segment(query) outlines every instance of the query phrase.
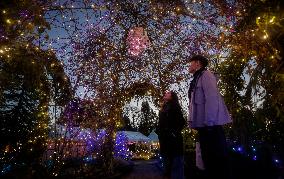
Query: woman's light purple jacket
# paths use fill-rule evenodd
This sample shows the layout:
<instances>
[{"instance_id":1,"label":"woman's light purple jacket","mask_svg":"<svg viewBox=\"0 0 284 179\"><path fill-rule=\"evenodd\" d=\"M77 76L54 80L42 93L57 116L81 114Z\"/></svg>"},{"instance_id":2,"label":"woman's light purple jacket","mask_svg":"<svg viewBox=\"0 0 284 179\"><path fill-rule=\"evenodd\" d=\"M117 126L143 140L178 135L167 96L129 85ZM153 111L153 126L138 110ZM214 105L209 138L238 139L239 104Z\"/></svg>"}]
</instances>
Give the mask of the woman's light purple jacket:
<instances>
[{"instance_id":1,"label":"woman's light purple jacket","mask_svg":"<svg viewBox=\"0 0 284 179\"><path fill-rule=\"evenodd\" d=\"M191 99L189 107L189 124L191 128L195 128L209 126L218 125L222 125L233 122L232 121L226 106L217 86L217 81L214 74L206 69L203 73L198 80L197 84L191 95Z\"/></svg>"}]
</instances>

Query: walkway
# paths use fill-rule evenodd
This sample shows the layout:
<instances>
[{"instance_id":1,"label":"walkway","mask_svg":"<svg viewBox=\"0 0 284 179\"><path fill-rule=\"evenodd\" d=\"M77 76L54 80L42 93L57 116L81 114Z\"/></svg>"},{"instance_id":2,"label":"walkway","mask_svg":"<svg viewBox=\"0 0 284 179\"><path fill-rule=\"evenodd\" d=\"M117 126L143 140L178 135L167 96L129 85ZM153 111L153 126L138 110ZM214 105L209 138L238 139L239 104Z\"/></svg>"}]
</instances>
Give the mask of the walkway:
<instances>
[{"instance_id":1,"label":"walkway","mask_svg":"<svg viewBox=\"0 0 284 179\"><path fill-rule=\"evenodd\" d=\"M161 170L158 166L158 161L156 160L148 160L146 161L143 160L139 161L134 161L134 166L132 171L127 175L121 178L124 179L163 179L162 175L162 171Z\"/></svg>"}]
</instances>

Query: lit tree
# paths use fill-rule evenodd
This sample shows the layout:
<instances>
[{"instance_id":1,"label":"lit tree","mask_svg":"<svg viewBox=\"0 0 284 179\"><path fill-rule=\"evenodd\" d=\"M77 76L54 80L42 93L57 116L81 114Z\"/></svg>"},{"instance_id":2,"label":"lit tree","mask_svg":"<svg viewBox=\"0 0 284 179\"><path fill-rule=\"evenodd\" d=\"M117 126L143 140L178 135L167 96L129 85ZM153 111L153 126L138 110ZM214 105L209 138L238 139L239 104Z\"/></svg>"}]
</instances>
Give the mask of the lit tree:
<instances>
[{"instance_id":1,"label":"lit tree","mask_svg":"<svg viewBox=\"0 0 284 179\"><path fill-rule=\"evenodd\" d=\"M237 14L242 18L237 24L235 32L227 36L231 46L231 53L219 67L221 75L221 86L234 121L233 129L235 138L239 139L241 143L247 146L255 140L264 141L276 145L283 146L283 110L283 86L284 82L283 77L283 55L284 51L283 38L283 12L284 7L283 2L277 1L248 1L242 4L245 11L244 15L239 10Z\"/></svg>"},{"instance_id":2,"label":"lit tree","mask_svg":"<svg viewBox=\"0 0 284 179\"><path fill-rule=\"evenodd\" d=\"M51 37L46 40L42 34L41 45L46 48L52 48L65 65L68 74L75 90L80 98L92 98L98 109L98 113L107 124L107 140L104 145L106 150L104 155L106 172L112 172L112 154L114 143L115 130L121 125L123 107L134 97L142 98L146 95L152 96L157 107L163 93L170 88L174 88L180 93L181 99L187 99L187 82L189 75L186 68L188 56L194 53L202 53L214 58L211 66L215 67L220 62L219 55L228 53L230 48L222 38L231 33L234 29L235 22L239 19L236 15L237 8L220 16L219 2L211 1L193 2L185 1L148 1L144 0L136 2L131 0L123 1L112 0L108 1L77 1L67 0L54 3L47 12L45 17L54 29L45 32ZM234 7L236 3L227 5Z\"/></svg>"},{"instance_id":3,"label":"lit tree","mask_svg":"<svg viewBox=\"0 0 284 179\"><path fill-rule=\"evenodd\" d=\"M40 158L45 148L46 140L47 139L50 119L48 113L49 102L53 99L59 104L64 105L72 94L68 78L65 74L61 64L52 54L34 49L28 49L24 46L11 48L10 53L13 54L9 59L1 57L1 67L0 76L1 82L1 102L0 113L2 121L1 124L1 134L4 138L1 141L1 152L2 162L12 163L15 159L18 162L27 162L28 165L35 160ZM53 91L57 91L57 96L54 95ZM56 86L52 86L52 84L56 84Z\"/></svg>"},{"instance_id":4,"label":"lit tree","mask_svg":"<svg viewBox=\"0 0 284 179\"><path fill-rule=\"evenodd\" d=\"M1 170L3 170L1 174L5 174L5 169L13 169L14 166L21 165L25 167L29 167L33 164L40 164L43 153L46 147L50 119L48 113L50 101L56 101L57 104L64 106L72 95L70 86L70 82L64 71L63 66L51 51L44 51L32 43L38 33L47 28L48 24L43 17L44 9L49 2L29 1L0 1L0 8L1 12L0 23L0 80L1 84L0 91L0 101L1 135L3 139L0 144Z\"/></svg>"},{"instance_id":5,"label":"lit tree","mask_svg":"<svg viewBox=\"0 0 284 179\"><path fill-rule=\"evenodd\" d=\"M188 56L198 53L202 53L210 58L210 68L219 71L221 77L220 86L234 120L235 135L244 134L240 140L246 143L254 137L251 133L264 124L266 128L264 134L259 136L274 142L282 133L280 127L283 123L283 97L282 93L283 79L283 20L283 3L279 1L261 1L253 0L245 1L203 0L197 1L143 0L139 1L129 0L124 1L116 0L89 0L35 1L1 1L0 32L0 46L1 68L1 73L5 72L2 68L5 63L13 63L9 60L15 54L15 50L25 48L40 57L39 53L45 50L52 57L51 49L64 66L59 63L54 64L67 73L77 97L84 99L92 99L97 109L97 114L106 124L106 137L103 146L102 158L106 173L112 173L113 152L116 130L121 126L123 107L135 96L141 99L146 95L152 96L157 107L164 91L172 88L179 92L182 101L186 101L189 76L186 68ZM1 85L5 78L1 79L0 98L2 102L5 97L5 90ZM27 41L40 45L37 49ZM36 102L37 96L27 96ZM251 119L247 120L245 115L249 115ZM15 38L20 44L18 49ZM35 93L41 97L40 92ZM35 60L35 64L40 63Z\"/></svg>"}]
</instances>

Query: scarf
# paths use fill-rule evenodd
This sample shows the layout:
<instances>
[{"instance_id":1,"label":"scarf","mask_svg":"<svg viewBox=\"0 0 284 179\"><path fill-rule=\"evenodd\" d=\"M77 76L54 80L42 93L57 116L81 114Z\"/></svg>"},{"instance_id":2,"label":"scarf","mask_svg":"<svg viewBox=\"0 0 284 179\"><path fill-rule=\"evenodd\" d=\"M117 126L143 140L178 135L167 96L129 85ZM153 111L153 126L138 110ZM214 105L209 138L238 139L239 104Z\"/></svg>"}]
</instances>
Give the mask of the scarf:
<instances>
[{"instance_id":1,"label":"scarf","mask_svg":"<svg viewBox=\"0 0 284 179\"><path fill-rule=\"evenodd\" d=\"M203 73L206 69L204 68L202 68L198 70L194 73L193 78L192 82L191 80L189 91L188 89L188 96L190 102L191 100L191 94L195 88L197 84L199 78Z\"/></svg>"}]
</instances>

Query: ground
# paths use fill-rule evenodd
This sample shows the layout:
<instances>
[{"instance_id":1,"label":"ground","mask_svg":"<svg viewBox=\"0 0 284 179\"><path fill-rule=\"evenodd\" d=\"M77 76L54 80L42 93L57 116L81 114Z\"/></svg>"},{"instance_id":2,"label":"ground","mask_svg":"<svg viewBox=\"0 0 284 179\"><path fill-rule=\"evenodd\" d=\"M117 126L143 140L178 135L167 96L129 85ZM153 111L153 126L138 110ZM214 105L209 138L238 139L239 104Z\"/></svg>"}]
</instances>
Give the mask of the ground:
<instances>
[{"instance_id":1,"label":"ground","mask_svg":"<svg viewBox=\"0 0 284 179\"><path fill-rule=\"evenodd\" d=\"M129 173L126 175L121 177L121 179L163 179L162 172L161 168L159 167L158 162L157 160L141 160L137 161L134 161L134 163L133 170Z\"/></svg>"},{"instance_id":2,"label":"ground","mask_svg":"<svg viewBox=\"0 0 284 179\"><path fill-rule=\"evenodd\" d=\"M248 160L240 155L231 155L230 159L231 175L231 179L253 178L264 179L284 179L283 168L279 169L275 168L269 168L269 166L260 166L260 164L255 161ZM157 160L138 160L133 162L132 169L128 171L125 175L117 177L117 179L164 179L161 167L161 163ZM185 173L187 178L194 179L202 179L203 175L201 171L197 170L194 166L190 165L185 168Z\"/></svg>"}]
</instances>

